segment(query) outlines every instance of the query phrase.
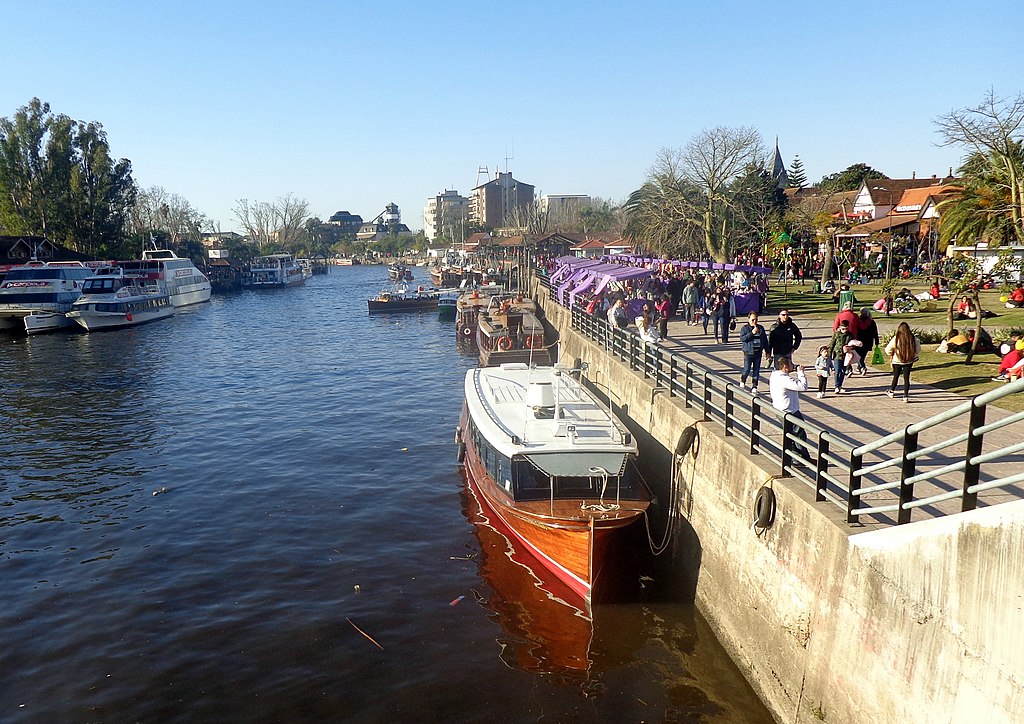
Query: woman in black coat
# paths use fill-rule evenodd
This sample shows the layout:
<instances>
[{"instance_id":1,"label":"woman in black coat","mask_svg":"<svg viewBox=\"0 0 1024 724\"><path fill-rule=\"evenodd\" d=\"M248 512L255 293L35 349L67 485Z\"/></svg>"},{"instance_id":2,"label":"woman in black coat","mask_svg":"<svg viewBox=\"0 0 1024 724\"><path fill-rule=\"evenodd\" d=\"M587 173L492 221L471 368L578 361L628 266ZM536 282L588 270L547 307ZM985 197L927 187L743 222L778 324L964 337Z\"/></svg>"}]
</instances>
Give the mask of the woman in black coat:
<instances>
[{"instance_id":1,"label":"woman in black coat","mask_svg":"<svg viewBox=\"0 0 1024 724\"><path fill-rule=\"evenodd\" d=\"M857 334L857 339L861 341L860 356L857 371L861 376L866 375L867 371L866 359L873 351L875 345L879 344L879 337L877 325L872 316L871 310L867 308L861 308L859 316L859 326Z\"/></svg>"}]
</instances>

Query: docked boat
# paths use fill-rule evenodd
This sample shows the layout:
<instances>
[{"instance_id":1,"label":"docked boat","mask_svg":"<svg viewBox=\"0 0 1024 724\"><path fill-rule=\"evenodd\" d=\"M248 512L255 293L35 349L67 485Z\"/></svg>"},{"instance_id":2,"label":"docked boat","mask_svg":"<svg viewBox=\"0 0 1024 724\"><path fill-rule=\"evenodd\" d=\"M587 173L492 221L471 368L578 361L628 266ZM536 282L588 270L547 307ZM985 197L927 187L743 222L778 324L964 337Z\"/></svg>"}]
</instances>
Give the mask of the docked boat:
<instances>
[{"instance_id":1,"label":"docked boat","mask_svg":"<svg viewBox=\"0 0 1024 724\"><path fill-rule=\"evenodd\" d=\"M402 264L394 263L388 266L388 276L390 281L397 282L413 281L413 275L412 271Z\"/></svg>"},{"instance_id":2,"label":"docked boat","mask_svg":"<svg viewBox=\"0 0 1024 724\"><path fill-rule=\"evenodd\" d=\"M254 288L280 288L302 284L306 281L302 269L290 254L284 253L279 253L254 258L250 265L249 273L244 280L242 285Z\"/></svg>"},{"instance_id":3,"label":"docked boat","mask_svg":"<svg viewBox=\"0 0 1024 724\"><path fill-rule=\"evenodd\" d=\"M93 331L133 326L172 316L175 310L168 294L160 289L159 285L146 279L126 274L119 266L97 269L95 274L84 282L82 293L66 316L88 331Z\"/></svg>"},{"instance_id":4,"label":"docked boat","mask_svg":"<svg viewBox=\"0 0 1024 724\"><path fill-rule=\"evenodd\" d=\"M588 605L601 598L598 581L619 537L646 513L650 496L636 469L637 444L621 422L568 369L511 363L497 367L469 369L465 381L465 400L456 439L471 489L498 530L514 539Z\"/></svg>"},{"instance_id":5,"label":"docked boat","mask_svg":"<svg viewBox=\"0 0 1024 724\"><path fill-rule=\"evenodd\" d=\"M419 287L413 288L403 281L383 290L375 297L368 300L368 313L402 311L434 311L438 309L439 299L438 291Z\"/></svg>"},{"instance_id":6,"label":"docked boat","mask_svg":"<svg viewBox=\"0 0 1024 724\"><path fill-rule=\"evenodd\" d=\"M314 275L314 268L312 260L308 258L299 258L294 261L300 267L303 276L306 281Z\"/></svg>"},{"instance_id":7,"label":"docked boat","mask_svg":"<svg viewBox=\"0 0 1024 724\"><path fill-rule=\"evenodd\" d=\"M468 483L461 498L463 507L479 543L478 573L483 584L477 602L491 611L505 633L498 646L500 659L508 666L525 671L576 679L587 674L594 662L590 652L594 629L593 614L573 592L526 551L523 545L498 530Z\"/></svg>"},{"instance_id":8,"label":"docked boat","mask_svg":"<svg viewBox=\"0 0 1024 724\"><path fill-rule=\"evenodd\" d=\"M209 301L212 293L212 283L193 263L191 259L178 257L171 249L143 249L141 260L134 260L118 263L126 275L135 277L142 283L156 284L158 288L169 296L172 305L176 308Z\"/></svg>"},{"instance_id":9,"label":"docked boat","mask_svg":"<svg viewBox=\"0 0 1024 724\"><path fill-rule=\"evenodd\" d=\"M93 270L78 262L43 262L35 261L10 269L0 287L0 330L23 330L29 335L75 325L66 315L81 294L84 282L93 274Z\"/></svg>"},{"instance_id":10,"label":"docked boat","mask_svg":"<svg viewBox=\"0 0 1024 724\"><path fill-rule=\"evenodd\" d=\"M457 335L471 341L475 344L478 319L480 312L486 310L492 297L504 293L504 288L498 285L487 285L474 288L463 292L458 298L456 304L456 331Z\"/></svg>"},{"instance_id":11,"label":"docked boat","mask_svg":"<svg viewBox=\"0 0 1024 724\"><path fill-rule=\"evenodd\" d=\"M478 314L476 336L480 365L484 367L495 366L512 362L519 362L537 365L551 365L554 361L554 342L547 339L544 325L538 317L536 304L530 299L515 295L497 295L489 298L487 307Z\"/></svg>"},{"instance_id":12,"label":"docked boat","mask_svg":"<svg viewBox=\"0 0 1024 724\"><path fill-rule=\"evenodd\" d=\"M462 293L457 289L440 289L438 292L438 310L440 318L455 320L457 312L457 302Z\"/></svg>"}]
</instances>

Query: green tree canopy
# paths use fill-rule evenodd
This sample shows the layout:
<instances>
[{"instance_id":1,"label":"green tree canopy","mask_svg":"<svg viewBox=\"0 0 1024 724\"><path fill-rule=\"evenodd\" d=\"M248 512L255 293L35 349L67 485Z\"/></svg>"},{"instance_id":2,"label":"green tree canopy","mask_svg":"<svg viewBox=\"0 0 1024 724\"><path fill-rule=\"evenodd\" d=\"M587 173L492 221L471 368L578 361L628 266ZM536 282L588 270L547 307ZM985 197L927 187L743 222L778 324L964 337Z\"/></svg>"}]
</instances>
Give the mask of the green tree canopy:
<instances>
[{"instance_id":1,"label":"green tree canopy","mask_svg":"<svg viewBox=\"0 0 1024 724\"><path fill-rule=\"evenodd\" d=\"M52 114L48 104L34 98L11 118L0 119L0 223L8 232L41 235L81 252L101 256L120 250L125 238L125 227L136 192L129 160L111 158L106 135L100 123L75 121L65 115Z\"/></svg>"},{"instance_id":2,"label":"green tree canopy","mask_svg":"<svg viewBox=\"0 0 1024 724\"><path fill-rule=\"evenodd\" d=\"M807 176L802 162L798 155L796 155L787 174L789 181L788 186L791 188L803 188L807 186Z\"/></svg>"},{"instance_id":3,"label":"green tree canopy","mask_svg":"<svg viewBox=\"0 0 1024 724\"><path fill-rule=\"evenodd\" d=\"M842 191L849 191L858 189L864 180L871 179L888 179L889 177L864 163L857 163L848 167L843 171L828 175L822 178L818 185L823 191L831 193Z\"/></svg>"}]
</instances>

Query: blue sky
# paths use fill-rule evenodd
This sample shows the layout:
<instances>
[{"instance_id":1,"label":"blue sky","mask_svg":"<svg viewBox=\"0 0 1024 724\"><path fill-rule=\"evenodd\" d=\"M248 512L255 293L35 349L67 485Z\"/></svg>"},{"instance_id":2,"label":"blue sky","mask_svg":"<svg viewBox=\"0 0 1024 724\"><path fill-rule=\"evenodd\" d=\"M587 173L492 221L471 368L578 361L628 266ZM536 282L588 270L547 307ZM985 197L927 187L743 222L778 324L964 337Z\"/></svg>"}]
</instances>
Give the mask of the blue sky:
<instances>
[{"instance_id":1,"label":"blue sky","mask_svg":"<svg viewBox=\"0 0 1024 724\"><path fill-rule=\"evenodd\" d=\"M1007 97L1024 91L1020 0L991 0L979 6L920 1L839 3L794 1L562 2L350 2L228 3L214 2L3 2L4 39L0 46L0 116L8 117L35 96L49 103L54 112L104 124L114 155L129 158L140 186L158 185L184 197L227 231L238 227L231 211L239 198L265 202L288 193L309 200L311 212L324 219L342 208L370 219L394 200L410 228L421 228L425 199L449 187L465 194L476 182L480 166L505 168L543 194L583 193L620 201L641 184L660 147L681 147L699 130L721 125L756 127L770 146L777 135L787 165L799 154L811 182L862 161L893 177L941 175L960 162L962 150L939 147L933 119L949 110L979 103L990 88Z\"/></svg>"}]
</instances>

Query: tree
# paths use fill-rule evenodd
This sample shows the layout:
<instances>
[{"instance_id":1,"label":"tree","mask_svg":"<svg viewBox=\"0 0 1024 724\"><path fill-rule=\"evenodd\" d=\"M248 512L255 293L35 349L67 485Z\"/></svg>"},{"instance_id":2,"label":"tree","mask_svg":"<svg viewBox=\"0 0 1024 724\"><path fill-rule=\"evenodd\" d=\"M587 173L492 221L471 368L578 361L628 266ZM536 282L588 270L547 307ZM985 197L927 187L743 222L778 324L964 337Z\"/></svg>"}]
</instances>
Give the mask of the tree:
<instances>
[{"instance_id":1,"label":"tree","mask_svg":"<svg viewBox=\"0 0 1024 724\"><path fill-rule=\"evenodd\" d=\"M49 105L35 98L9 118L0 119L0 223L11 232L41 235L80 251L97 255L117 249L122 244L129 211L135 197L135 185L132 179L130 161L111 159L106 135L99 123L74 121L67 116L51 114Z\"/></svg>"},{"instance_id":2,"label":"tree","mask_svg":"<svg viewBox=\"0 0 1024 724\"><path fill-rule=\"evenodd\" d=\"M1009 217L1014 239L1024 244L1024 152L1021 147L1024 142L1024 93L1010 100L997 97L991 89L977 107L954 110L940 117L936 122L944 144L965 146L971 153L970 160L975 163L974 174L985 178L993 186L991 195L1005 200L1005 214Z\"/></svg>"},{"instance_id":3,"label":"tree","mask_svg":"<svg viewBox=\"0 0 1024 724\"><path fill-rule=\"evenodd\" d=\"M626 205L629 221L626 231L655 250L678 251L695 246L721 263L732 257L735 241L731 234L736 190L733 182L752 164L762 166L766 156L763 141L755 129L748 127L717 127L697 133L683 149L662 149L643 186L632 194Z\"/></svg>"},{"instance_id":4,"label":"tree","mask_svg":"<svg viewBox=\"0 0 1024 724\"><path fill-rule=\"evenodd\" d=\"M133 238L136 249L144 248L151 238L155 238L180 255L190 257L198 265L204 265L206 260L201 241L204 232L213 228L211 221L203 214L192 207L189 201L180 195L171 193L161 186L153 186L146 189L140 189L131 208L127 227Z\"/></svg>"},{"instance_id":5,"label":"tree","mask_svg":"<svg viewBox=\"0 0 1024 724\"><path fill-rule=\"evenodd\" d=\"M807 184L807 178L804 166L798 155L796 155L787 173L789 181L788 187L793 188L804 188Z\"/></svg>"},{"instance_id":6,"label":"tree","mask_svg":"<svg viewBox=\"0 0 1024 724\"><path fill-rule=\"evenodd\" d=\"M735 248L746 248L759 251L766 242L776 238L782 229L783 217L787 204L785 193L779 187L769 171L757 165L752 165L733 183L733 213L732 234L735 240Z\"/></svg>"},{"instance_id":7,"label":"tree","mask_svg":"<svg viewBox=\"0 0 1024 724\"><path fill-rule=\"evenodd\" d=\"M870 179L888 179L889 177L864 163L856 163L839 172L823 177L818 185L823 191L830 193L855 190L859 188L863 181Z\"/></svg>"}]
</instances>

